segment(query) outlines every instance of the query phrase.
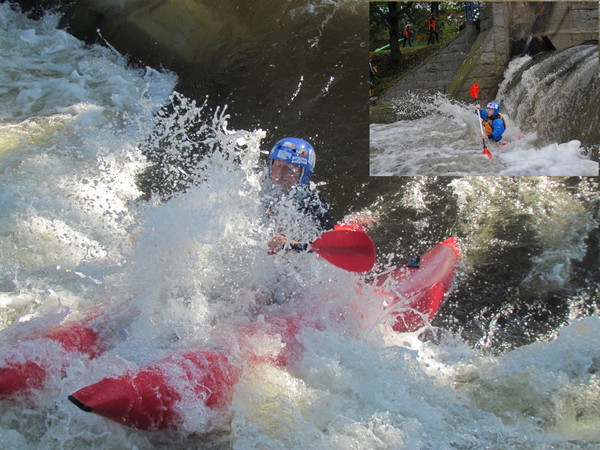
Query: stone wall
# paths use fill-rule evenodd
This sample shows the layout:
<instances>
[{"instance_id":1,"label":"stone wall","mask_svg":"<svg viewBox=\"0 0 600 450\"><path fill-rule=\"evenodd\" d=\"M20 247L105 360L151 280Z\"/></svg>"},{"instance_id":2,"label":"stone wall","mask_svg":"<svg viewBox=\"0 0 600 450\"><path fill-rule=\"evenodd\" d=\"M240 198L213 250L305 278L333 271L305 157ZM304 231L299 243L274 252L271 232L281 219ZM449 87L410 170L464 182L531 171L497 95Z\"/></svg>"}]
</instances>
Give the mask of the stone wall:
<instances>
[{"instance_id":1,"label":"stone wall","mask_svg":"<svg viewBox=\"0 0 600 450\"><path fill-rule=\"evenodd\" d=\"M120 52L142 60L144 64L156 67L164 67L175 71L185 77L189 72L199 76L214 69L215 61L234 58L239 49L249 45L260 38L255 31L261 21L242 0L221 0L217 2L209 2L189 0L180 1L158 0L81 0L77 2L63 1L67 9L62 23L72 34L89 42L98 41L97 30L101 30L102 36L117 47ZM231 14L235 8L243 8L249 12L242 18L239 14ZM213 62L213 67L205 67L208 61Z\"/></svg>"},{"instance_id":2,"label":"stone wall","mask_svg":"<svg viewBox=\"0 0 600 450\"><path fill-rule=\"evenodd\" d=\"M471 47L477 38L478 32L475 27L475 23L470 22L462 32L439 52L429 58L420 66L403 77L400 82L386 92L383 97L383 101L389 101L395 98L401 97L403 93L409 91L417 93L420 92L446 92L452 79L458 70L463 64Z\"/></svg>"},{"instance_id":3,"label":"stone wall","mask_svg":"<svg viewBox=\"0 0 600 450\"><path fill-rule=\"evenodd\" d=\"M447 91L448 96L465 101L472 101L468 90L473 83L479 83L479 93L480 99L486 102L494 98L497 92L499 84L503 77L504 72L511 58L510 20L507 3L486 3L481 12L481 31L463 64L454 77Z\"/></svg>"},{"instance_id":4,"label":"stone wall","mask_svg":"<svg viewBox=\"0 0 600 450\"><path fill-rule=\"evenodd\" d=\"M536 15L540 13L540 22L535 32L536 37L547 36L558 51L586 41L598 39L598 2L579 2L563 1L561 2L546 2L542 3L534 2L525 3L521 2L507 3L511 22L511 36L513 40L527 37L531 30Z\"/></svg>"},{"instance_id":5,"label":"stone wall","mask_svg":"<svg viewBox=\"0 0 600 450\"><path fill-rule=\"evenodd\" d=\"M470 101L468 90L473 83L478 82L480 86L480 97L484 102L495 98L500 83L503 79L504 72L510 60L514 56L515 42L527 39L538 16L540 16L534 34L536 40L545 35L558 51L586 41L598 39L598 2L489 2L483 6L481 16L481 34L473 45L464 64L456 74L447 92L450 97L465 101Z\"/></svg>"}]
</instances>

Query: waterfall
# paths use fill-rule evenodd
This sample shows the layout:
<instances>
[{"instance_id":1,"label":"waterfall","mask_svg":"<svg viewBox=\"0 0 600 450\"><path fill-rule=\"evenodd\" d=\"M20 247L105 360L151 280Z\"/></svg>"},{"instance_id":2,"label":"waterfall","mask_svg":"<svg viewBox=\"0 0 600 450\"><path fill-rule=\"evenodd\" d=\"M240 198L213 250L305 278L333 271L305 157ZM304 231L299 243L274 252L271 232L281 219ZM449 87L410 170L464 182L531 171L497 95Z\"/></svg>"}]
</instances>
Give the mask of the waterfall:
<instances>
[{"instance_id":1,"label":"waterfall","mask_svg":"<svg viewBox=\"0 0 600 450\"><path fill-rule=\"evenodd\" d=\"M498 96L513 119L520 124L522 131L536 131L541 144L553 141L566 142L575 138L586 145L596 145L600 143L600 132L594 118L600 117L600 80L598 76L598 45L595 43L578 45L558 52L539 54L532 58L528 57L518 58L512 61L499 90Z\"/></svg>"}]
</instances>

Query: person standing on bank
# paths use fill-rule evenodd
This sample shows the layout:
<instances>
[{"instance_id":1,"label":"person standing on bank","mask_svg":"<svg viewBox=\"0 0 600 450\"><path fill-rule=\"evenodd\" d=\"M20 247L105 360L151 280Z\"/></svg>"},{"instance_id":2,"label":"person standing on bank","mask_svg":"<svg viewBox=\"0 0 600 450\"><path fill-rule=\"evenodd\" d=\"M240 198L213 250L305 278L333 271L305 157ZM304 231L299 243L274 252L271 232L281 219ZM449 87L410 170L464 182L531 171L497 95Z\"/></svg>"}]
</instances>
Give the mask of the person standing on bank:
<instances>
[{"instance_id":1,"label":"person standing on bank","mask_svg":"<svg viewBox=\"0 0 600 450\"><path fill-rule=\"evenodd\" d=\"M427 45L431 44L429 43L434 43L433 40L435 35L436 43L439 43L439 35L436 28L436 24L434 14L431 14L428 23L429 36Z\"/></svg>"},{"instance_id":2,"label":"person standing on bank","mask_svg":"<svg viewBox=\"0 0 600 450\"><path fill-rule=\"evenodd\" d=\"M409 47L412 47L411 43L412 39L412 31L410 28L410 24L407 24L404 29L403 32L404 40L403 45L403 49L405 46L408 41Z\"/></svg>"},{"instance_id":3,"label":"person standing on bank","mask_svg":"<svg viewBox=\"0 0 600 450\"><path fill-rule=\"evenodd\" d=\"M269 155L268 176L271 186L270 193L265 198L268 215L283 222L287 219L288 225L281 227L281 233L274 236L268 243L269 253L276 253L282 250L294 250L299 251L306 250L308 243L324 232L333 229L334 223L329 204L319 192L309 186L309 180L313 173L316 161L315 151L311 144L300 138L289 137L281 140L275 144ZM299 235L289 237L283 233L291 232Z\"/></svg>"},{"instance_id":4,"label":"person standing on bank","mask_svg":"<svg viewBox=\"0 0 600 450\"><path fill-rule=\"evenodd\" d=\"M374 86L374 82L377 71L378 71L377 66L374 65L372 61L372 57L373 56L369 55L369 93L370 99L375 99Z\"/></svg>"}]
</instances>

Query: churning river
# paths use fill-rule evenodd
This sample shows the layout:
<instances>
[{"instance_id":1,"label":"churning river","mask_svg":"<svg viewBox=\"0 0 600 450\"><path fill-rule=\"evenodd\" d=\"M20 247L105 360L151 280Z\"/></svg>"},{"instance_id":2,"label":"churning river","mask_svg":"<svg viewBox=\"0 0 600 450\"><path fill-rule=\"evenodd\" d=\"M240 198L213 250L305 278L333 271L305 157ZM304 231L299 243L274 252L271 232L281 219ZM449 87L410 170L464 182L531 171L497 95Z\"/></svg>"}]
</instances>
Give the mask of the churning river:
<instances>
[{"instance_id":1,"label":"churning river","mask_svg":"<svg viewBox=\"0 0 600 450\"><path fill-rule=\"evenodd\" d=\"M249 369L238 384L229 415L207 429L205 407L191 410L184 427L176 432L142 432L81 411L66 400L70 393L101 378L152 363L177 349L211 345L212 336L228 324L253 320L262 312L260 293L269 290L281 271L289 270L292 288L280 308L338 310L361 300L352 287L362 276L340 270L309 254L277 259L266 255L265 243L274 231L257 205L264 176L264 153L284 131L272 122L260 124L258 107L253 116L258 126L237 129L227 114L240 114L235 105L214 108L176 93L177 75L150 68L135 68L108 47L86 45L57 27L58 17L49 15L36 22L0 3L0 361L7 356L65 358L45 339L28 339L47 326L92 315L110 346L99 358L67 357L62 371L52 374L44 390L0 401L0 448L51 448L140 449L163 448L471 449L488 448L560 449L598 448L600 441L599 197L598 177L368 177L367 113L335 126L334 115L318 136L310 136L308 122L302 122L303 137L321 143L316 180L333 204L338 221L350 214L376 218L371 233L379 254L375 271L385 271L450 236L457 236L462 253L453 290L437 318L423 334L397 335L378 327L374 310L323 331L308 329L300 334L306 352L291 371L264 364ZM315 38L332 32L328 25L355 14L355 2L342 2L339 10L319 9L328 2L315 2L314 7L295 10L296 17L318 21ZM344 68L326 63L317 65L323 81L306 101L304 115L340 92L336 84ZM160 173L170 199L147 198L140 174ZM281 84L292 105L305 68L297 64L297 77L282 77ZM571 162L582 162L581 149L574 143L555 144L573 151ZM203 157L190 160L189 145L201 146ZM154 163L167 154L169 163L158 169ZM440 108L467 113L442 101ZM276 49L272 61L288 53ZM351 133L362 138L349 143Z\"/></svg>"}]
</instances>

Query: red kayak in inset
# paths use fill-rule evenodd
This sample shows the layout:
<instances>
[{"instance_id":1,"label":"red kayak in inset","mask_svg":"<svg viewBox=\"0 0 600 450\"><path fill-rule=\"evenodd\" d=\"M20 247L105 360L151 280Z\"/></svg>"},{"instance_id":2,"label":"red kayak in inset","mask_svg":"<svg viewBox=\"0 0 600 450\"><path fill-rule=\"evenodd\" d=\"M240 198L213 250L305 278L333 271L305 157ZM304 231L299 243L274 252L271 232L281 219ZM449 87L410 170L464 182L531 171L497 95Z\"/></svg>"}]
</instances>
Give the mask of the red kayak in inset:
<instances>
[{"instance_id":1,"label":"red kayak in inset","mask_svg":"<svg viewBox=\"0 0 600 450\"><path fill-rule=\"evenodd\" d=\"M188 351L162 360L153 365L115 377L105 378L72 394L69 399L82 410L98 414L122 424L144 430L176 429L185 419L185 404L190 398L204 405L208 414L227 410L237 383L245 365L255 362L265 362L279 366L285 366L300 359L304 348L297 338L300 331L308 328L321 329L321 324L308 322L297 316L266 316L263 322L247 324L225 332L230 339L221 349L204 349ZM419 262L398 269L379 278L376 285L382 288L374 293L394 318L391 329L401 332L415 331L423 326L438 311L451 285L459 252L454 237L438 244L421 256ZM261 339L272 343L270 351L259 350Z\"/></svg>"}]
</instances>

